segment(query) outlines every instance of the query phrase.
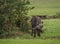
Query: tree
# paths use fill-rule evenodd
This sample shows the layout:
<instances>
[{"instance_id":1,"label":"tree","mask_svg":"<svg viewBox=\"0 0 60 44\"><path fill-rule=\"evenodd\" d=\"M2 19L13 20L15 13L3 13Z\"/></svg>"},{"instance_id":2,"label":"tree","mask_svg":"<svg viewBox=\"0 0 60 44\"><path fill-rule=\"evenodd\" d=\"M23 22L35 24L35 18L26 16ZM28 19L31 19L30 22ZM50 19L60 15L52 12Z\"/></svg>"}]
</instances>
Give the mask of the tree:
<instances>
[{"instance_id":1,"label":"tree","mask_svg":"<svg viewBox=\"0 0 60 44\"><path fill-rule=\"evenodd\" d=\"M17 10L16 14L18 14L17 18L18 17L19 20L20 18L20 25L21 31L22 31L26 30L24 29L28 27L25 27L26 23L26 20L24 19L28 18L26 16L28 12L28 10L31 8L27 6L31 3L27 0L18 0L20 1L17 5L16 12Z\"/></svg>"},{"instance_id":2,"label":"tree","mask_svg":"<svg viewBox=\"0 0 60 44\"><path fill-rule=\"evenodd\" d=\"M0 37L4 36L3 37L9 36L9 34L16 30L16 28L13 27L16 27L16 24L19 25L21 31L27 31L27 27L25 27L26 25L27 24L26 19L28 19L28 17L25 16L27 15L29 9L30 10L31 7L28 6L30 3L29 0L0 0L0 19L2 19L0 20ZM5 36L5 35L7 35ZM17 22L17 23L16 22ZM19 23L19 24L18 24Z\"/></svg>"}]
</instances>

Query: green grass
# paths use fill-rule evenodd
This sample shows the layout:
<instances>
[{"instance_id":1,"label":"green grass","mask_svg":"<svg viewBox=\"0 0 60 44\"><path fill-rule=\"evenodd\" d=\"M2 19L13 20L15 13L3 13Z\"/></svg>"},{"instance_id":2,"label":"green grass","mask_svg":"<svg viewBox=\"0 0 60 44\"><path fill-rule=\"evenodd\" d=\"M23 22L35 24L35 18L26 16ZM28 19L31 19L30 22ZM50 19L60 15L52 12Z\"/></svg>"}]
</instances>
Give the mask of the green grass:
<instances>
[{"instance_id":1,"label":"green grass","mask_svg":"<svg viewBox=\"0 0 60 44\"><path fill-rule=\"evenodd\" d=\"M44 33L42 33L40 38L38 37L35 38L38 39L46 39L44 38L53 39L60 39L60 19L47 19L43 20L43 27ZM25 38L26 39L32 39L33 37L29 34L25 34L19 37L23 39Z\"/></svg>"},{"instance_id":2,"label":"green grass","mask_svg":"<svg viewBox=\"0 0 60 44\"><path fill-rule=\"evenodd\" d=\"M60 40L55 39L57 40L54 40L48 39L44 40L38 39L21 39L23 40L19 39L0 39L0 44L60 44Z\"/></svg>"},{"instance_id":3,"label":"green grass","mask_svg":"<svg viewBox=\"0 0 60 44\"><path fill-rule=\"evenodd\" d=\"M29 10L29 14L32 15L50 15L48 16L56 15L56 13L60 12L60 8L39 8L41 9L38 8L30 11Z\"/></svg>"},{"instance_id":4,"label":"green grass","mask_svg":"<svg viewBox=\"0 0 60 44\"><path fill-rule=\"evenodd\" d=\"M44 28L43 29L45 30L43 34L42 33L40 38L36 37L36 38L31 37L31 35L27 34L26 34L22 36L21 35L19 39L18 37L14 39L0 39L0 44L60 44L60 19L47 19L43 20L44 22ZM57 38L52 38L55 37ZM59 36L59 37L58 38L58 36ZM32 40L32 38L33 38L33 39Z\"/></svg>"},{"instance_id":5,"label":"green grass","mask_svg":"<svg viewBox=\"0 0 60 44\"><path fill-rule=\"evenodd\" d=\"M55 14L60 12L60 0L30 0L32 5L30 5L35 7L36 8L28 12L30 13L27 14L32 15L57 15Z\"/></svg>"},{"instance_id":6,"label":"green grass","mask_svg":"<svg viewBox=\"0 0 60 44\"><path fill-rule=\"evenodd\" d=\"M44 28L42 28L46 30L45 31L42 35L42 37L55 37L60 36L60 19L46 19L48 20L44 20Z\"/></svg>"},{"instance_id":7,"label":"green grass","mask_svg":"<svg viewBox=\"0 0 60 44\"><path fill-rule=\"evenodd\" d=\"M46 19L44 20L43 21L43 27L44 33L42 33L40 38L37 36L35 39L56 39L60 39L60 19ZM25 39L34 39L31 35L32 34L25 33L27 34L25 34L19 35L21 36L16 38ZM30 32L31 32L31 31L30 30Z\"/></svg>"}]
</instances>

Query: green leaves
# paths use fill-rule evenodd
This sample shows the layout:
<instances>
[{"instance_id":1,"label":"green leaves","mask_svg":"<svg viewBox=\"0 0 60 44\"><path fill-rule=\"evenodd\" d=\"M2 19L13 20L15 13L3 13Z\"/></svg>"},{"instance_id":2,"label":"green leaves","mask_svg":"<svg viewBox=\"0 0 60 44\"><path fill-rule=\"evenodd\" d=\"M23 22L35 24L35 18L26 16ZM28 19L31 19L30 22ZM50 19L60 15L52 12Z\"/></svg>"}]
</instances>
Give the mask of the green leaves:
<instances>
[{"instance_id":1,"label":"green leaves","mask_svg":"<svg viewBox=\"0 0 60 44\"><path fill-rule=\"evenodd\" d=\"M19 28L20 31L27 31L28 29L27 27L28 27L28 24L26 19L28 19L26 15L27 15L28 12L30 8L28 5L30 5L30 3L29 0L0 0L0 32L1 34L5 34L4 36L6 36L7 37L6 33L8 33L8 36L9 36L9 34L14 34L11 32L16 31L17 32L17 28ZM1 24L3 24L2 26ZM14 30L12 31L12 30ZM2 17L1 16L2 16ZM2 30L3 30L3 31ZM3 35L2 36L3 36Z\"/></svg>"}]
</instances>

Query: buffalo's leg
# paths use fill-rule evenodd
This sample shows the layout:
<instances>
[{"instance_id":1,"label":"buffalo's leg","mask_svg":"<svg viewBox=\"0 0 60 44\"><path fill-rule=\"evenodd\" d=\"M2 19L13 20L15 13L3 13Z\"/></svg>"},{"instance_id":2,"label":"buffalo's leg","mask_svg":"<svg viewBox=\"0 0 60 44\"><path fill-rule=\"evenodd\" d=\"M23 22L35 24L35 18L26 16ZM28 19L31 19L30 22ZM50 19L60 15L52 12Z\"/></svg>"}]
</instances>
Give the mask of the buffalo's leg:
<instances>
[{"instance_id":1,"label":"buffalo's leg","mask_svg":"<svg viewBox=\"0 0 60 44\"><path fill-rule=\"evenodd\" d=\"M40 30L37 30L37 36L41 37L40 36Z\"/></svg>"},{"instance_id":2,"label":"buffalo's leg","mask_svg":"<svg viewBox=\"0 0 60 44\"><path fill-rule=\"evenodd\" d=\"M34 33L33 32L33 28L32 31L31 35L32 37Z\"/></svg>"},{"instance_id":3,"label":"buffalo's leg","mask_svg":"<svg viewBox=\"0 0 60 44\"><path fill-rule=\"evenodd\" d=\"M35 38L36 36L36 30L33 30L34 36Z\"/></svg>"}]
</instances>

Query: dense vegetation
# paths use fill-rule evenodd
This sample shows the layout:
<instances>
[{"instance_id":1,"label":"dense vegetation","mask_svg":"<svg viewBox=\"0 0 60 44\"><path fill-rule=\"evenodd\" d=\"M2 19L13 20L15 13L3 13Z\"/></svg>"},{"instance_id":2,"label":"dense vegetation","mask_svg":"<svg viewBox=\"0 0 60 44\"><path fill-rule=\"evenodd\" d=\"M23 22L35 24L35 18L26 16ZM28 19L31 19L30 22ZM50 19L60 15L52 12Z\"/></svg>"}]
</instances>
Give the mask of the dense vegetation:
<instances>
[{"instance_id":1,"label":"dense vegetation","mask_svg":"<svg viewBox=\"0 0 60 44\"><path fill-rule=\"evenodd\" d=\"M26 16L27 14L29 9L30 11L31 7L27 6L31 4L30 3L28 0L0 0L0 38L4 38L8 37L15 36L17 35L18 31L28 31L28 27L27 29L28 25L27 21L28 17Z\"/></svg>"}]
</instances>

